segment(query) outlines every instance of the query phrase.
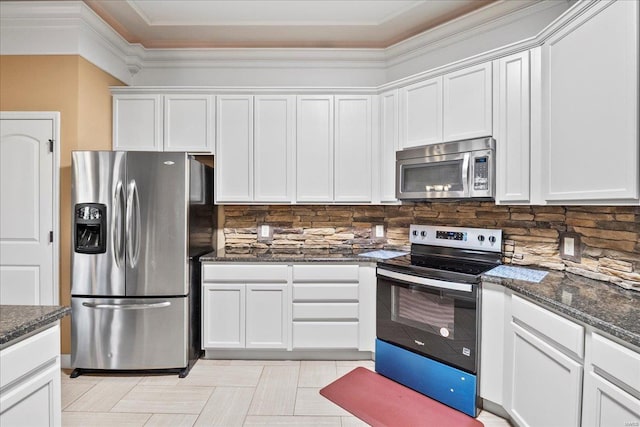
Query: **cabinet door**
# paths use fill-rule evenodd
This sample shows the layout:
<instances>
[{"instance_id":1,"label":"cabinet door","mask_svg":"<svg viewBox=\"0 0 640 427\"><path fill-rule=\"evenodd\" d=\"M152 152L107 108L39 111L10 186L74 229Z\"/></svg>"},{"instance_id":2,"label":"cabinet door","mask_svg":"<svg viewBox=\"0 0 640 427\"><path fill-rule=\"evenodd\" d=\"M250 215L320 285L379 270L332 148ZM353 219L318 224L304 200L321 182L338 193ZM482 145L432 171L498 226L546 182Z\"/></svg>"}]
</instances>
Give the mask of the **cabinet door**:
<instances>
[{"instance_id":1,"label":"cabinet door","mask_svg":"<svg viewBox=\"0 0 640 427\"><path fill-rule=\"evenodd\" d=\"M622 389L616 386L590 370L585 376L584 387L583 414L582 427L600 427L637 425L640 421L640 400Z\"/></svg>"},{"instance_id":2,"label":"cabinet door","mask_svg":"<svg viewBox=\"0 0 640 427\"><path fill-rule=\"evenodd\" d=\"M400 89L400 130L401 134L400 143L402 149L424 145L442 142L443 138L443 130L442 77L438 77L404 87Z\"/></svg>"},{"instance_id":3,"label":"cabinet door","mask_svg":"<svg viewBox=\"0 0 640 427\"><path fill-rule=\"evenodd\" d=\"M296 182L296 200L300 202L322 202L333 201L334 149L333 96L298 96L297 101Z\"/></svg>"},{"instance_id":4,"label":"cabinet door","mask_svg":"<svg viewBox=\"0 0 640 427\"><path fill-rule=\"evenodd\" d=\"M22 380L24 381L0 397L0 426L18 426L25 425L57 427L61 426L61 405L60 364L56 363L43 370L38 370Z\"/></svg>"},{"instance_id":5,"label":"cabinet door","mask_svg":"<svg viewBox=\"0 0 640 427\"><path fill-rule=\"evenodd\" d=\"M334 200L338 202L370 202L372 198L372 175L371 160L372 156L371 125L371 96L335 96L335 162L334 167L335 189Z\"/></svg>"},{"instance_id":6,"label":"cabinet door","mask_svg":"<svg viewBox=\"0 0 640 427\"><path fill-rule=\"evenodd\" d=\"M543 80L542 85L542 197L549 201L580 201L635 200L639 198L638 89L638 1L618 1L614 2L595 2L592 7L546 41L542 47Z\"/></svg>"},{"instance_id":7,"label":"cabinet door","mask_svg":"<svg viewBox=\"0 0 640 427\"><path fill-rule=\"evenodd\" d=\"M214 154L214 137L213 133L214 111L213 96L203 95L164 95L164 151L179 151L200 152Z\"/></svg>"},{"instance_id":8,"label":"cabinet door","mask_svg":"<svg viewBox=\"0 0 640 427\"><path fill-rule=\"evenodd\" d=\"M501 203L527 203L530 198L530 79L529 52L525 51L494 61L494 94L495 92L494 119L496 125L494 136L496 140L497 163L496 170L496 202Z\"/></svg>"},{"instance_id":9,"label":"cabinet door","mask_svg":"<svg viewBox=\"0 0 640 427\"><path fill-rule=\"evenodd\" d=\"M246 348L272 348L286 349L288 345L288 331L289 327L288 316L287 284L246 284Z\"/></svg>"},{"instance_id":10,"label":"cabinet door","mask_svg":"<svg viewBox=\"0 0 640 427\"><path fill-rule=\"evenodd\" d=\"M485 63L445 75L443 84L444 122L444 141L451 141L492 135L492 63Z\"/></svg>"},{"instance_id":11,"label":"cabinet door","mask_svg":"<svg viewBox=\"0 0 640 427\"><path fill-rule=\"evenodd\" d=\"M395 193L396 183L395 166L396 152L399 148L399 110L398 89L380 94L380 134L381 144L380 167L381 171L380 176L380 196L381 202L397 202Z\"/></svg>"},{"instance_id":12,"label":"cabinet door","mask_svg":"<svg viewBox=\"0 0 640 427\"><path fill-rule=\"evenodd\" d=\"M217 97L216 162L216 192L215 196L218 202L249 202L253 200L253 96L238 96L226 95Z\"/></svg>"},{"instance_id":13,"label":"cabinet door","mask_svg":"<svg viewBox=\"0 0 640 427\"><path fill-rule=\"evenodd\" d=\"M202 345L204 349L217 348L245 348L245 284L206 284L203 288L203 312Z\"/></svg>"},{"instance_id":14,"label":"cabinet door","mask_svg":"<svg viewBox=\"0 0 640 427\"><path fill-rule=\"evenodd\" d=\"M255 96L254 160L254 177L255 201L268 202L290 202L293 197L293 184L295 127L295 96L268 96Z\"/></svg>"},{"instance_id":15,"label":"cabinet door","mask_svg":"<svg viewBox=\"0 0 640 427\"><path fill-rule=\"evenodd\" d=\"M113 150L150 151L163 151L162 123L162 95L135 95L113 95Z\"/></svg>"},{"instance_id":16,"label":"cabinet door","mask_svg":"<svg viewBox=\"0 0 640 427\"><path fill-rule=\"evenodd\" d=\"M539 338L512 322L511 327L513 346L511 355L513 364L511 372L510 390L511 398L509 413L520 426L568 427L580 425L582 377L582 365L576 362Z\"/></svg>"}]
</instances>

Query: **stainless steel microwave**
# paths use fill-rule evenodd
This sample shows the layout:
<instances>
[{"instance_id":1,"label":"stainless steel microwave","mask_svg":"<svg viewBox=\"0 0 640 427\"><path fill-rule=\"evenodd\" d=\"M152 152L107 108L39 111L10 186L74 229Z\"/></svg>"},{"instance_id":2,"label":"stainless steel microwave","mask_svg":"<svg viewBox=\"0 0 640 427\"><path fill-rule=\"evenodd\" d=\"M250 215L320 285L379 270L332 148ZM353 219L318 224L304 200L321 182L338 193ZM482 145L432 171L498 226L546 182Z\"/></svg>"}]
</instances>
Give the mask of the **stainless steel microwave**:
<instances>
[{"instance_id":1,"label":"stainless steel microwave","mask_svg":"<svg viewBox=\"0 0 640 427\"><path fill-rule=\"evenodd\" d=\"M419 200L440 198L457 199L466 198L493 199L495 195L495 140L490 137L452 142L422 146L396 152L396 197L400 200Z\"/></svg>"}]
</instances>

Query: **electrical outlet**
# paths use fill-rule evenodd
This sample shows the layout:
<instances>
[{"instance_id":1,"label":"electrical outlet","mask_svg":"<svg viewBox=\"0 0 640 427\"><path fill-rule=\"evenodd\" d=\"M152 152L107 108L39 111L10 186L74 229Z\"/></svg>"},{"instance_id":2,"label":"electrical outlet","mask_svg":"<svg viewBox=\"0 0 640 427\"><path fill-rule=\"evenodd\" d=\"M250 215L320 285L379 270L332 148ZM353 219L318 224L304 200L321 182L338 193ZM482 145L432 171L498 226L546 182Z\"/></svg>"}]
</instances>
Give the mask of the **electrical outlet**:
<instances>
[{"instance_id":1,"label":"electrical outlet","mask_svg":"<svg viewBox=\"0 0 640 427\"><path fill-rule=\"evenodd\" d=\"M580 234L575 233L566 232L568 233L560 233L560 245L559 249L560 257L563 259L571 261L578 263L581 261L581 243Z\"/></svg>"},{"instance_id":2,"label":"electrical outlet","mask_svg":"<svg viewBox=\"0 0 640 427\"><path fill-rule=\"evenodd\" d=\"M385 232L384 225L380 224L372 226L372 238L375 239L383 239L385 236Z\"/></svg>"},{"instance_id":3,"label":"electrical outlet","mask_svg":"<svg viewBox=\"0 0 640 427\"><path fill-rule=\"evenodd\" d=\"M257 227L257 240L263 242L272 240L273 236L273 228L270 226L266 224L262 224Z\"/></svg>"}]
</instances>

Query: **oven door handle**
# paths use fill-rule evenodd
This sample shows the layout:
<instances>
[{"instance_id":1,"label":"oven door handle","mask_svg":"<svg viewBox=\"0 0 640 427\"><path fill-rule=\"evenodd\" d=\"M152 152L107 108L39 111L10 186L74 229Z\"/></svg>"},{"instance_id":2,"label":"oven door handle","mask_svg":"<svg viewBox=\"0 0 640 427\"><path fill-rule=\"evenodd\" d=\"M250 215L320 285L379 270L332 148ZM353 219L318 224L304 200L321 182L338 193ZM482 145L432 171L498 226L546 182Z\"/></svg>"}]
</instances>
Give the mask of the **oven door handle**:
<instances>
[{"instance_id":1,"label":"oven door handle","mask_svg":"<svg viewBox=\"0 0 640 427\"><path fill-rule=\"evenodd\" d=\"M438 289L445 289L466 292L472 292L473 288L471 284L458 283L436 280L424 277L420 277L383 269L377 268L377 275L391 279L399 280L410 283L422 285Z\"/></svg>"}]
</instances>

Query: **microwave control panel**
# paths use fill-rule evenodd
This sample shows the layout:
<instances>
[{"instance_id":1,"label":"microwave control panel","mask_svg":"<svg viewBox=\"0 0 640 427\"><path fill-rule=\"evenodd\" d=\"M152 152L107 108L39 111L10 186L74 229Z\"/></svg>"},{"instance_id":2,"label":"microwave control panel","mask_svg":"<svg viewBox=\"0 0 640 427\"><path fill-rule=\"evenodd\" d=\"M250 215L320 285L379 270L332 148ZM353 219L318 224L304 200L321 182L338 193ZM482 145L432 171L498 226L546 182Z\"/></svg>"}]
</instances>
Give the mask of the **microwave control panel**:
<instances>
[{"instance_id":1,"label":"microwave control panel","mask_svg":"<svg viewBox=\"0 0 640 427\"><path fill-rule=\"evenodd\" d=\"M489 190L489 161L488 156L474 158L474 169L473 184L474 190Z\"/></svg>"}]
</instances>

